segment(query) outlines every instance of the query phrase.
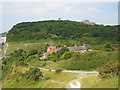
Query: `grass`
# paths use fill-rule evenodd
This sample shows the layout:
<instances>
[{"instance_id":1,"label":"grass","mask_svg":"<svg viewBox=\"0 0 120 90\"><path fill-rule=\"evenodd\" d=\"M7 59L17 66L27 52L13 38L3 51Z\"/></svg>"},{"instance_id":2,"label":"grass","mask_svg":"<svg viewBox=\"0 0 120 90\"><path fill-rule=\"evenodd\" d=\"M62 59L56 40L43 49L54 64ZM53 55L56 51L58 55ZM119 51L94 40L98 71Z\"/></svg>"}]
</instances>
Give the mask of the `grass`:
<instances>
[{"instance_id":1,"label":"grass","mask_svg":"<svg viewBox=\"0 0 120 90\"><path fill-rule=\"evenodd\" d=\"M41 81L36 82L25 78L26 77L22 77L21 74L28 70L28 68L19 66L20 67L14 67L13 71L11 72L3 82L3 88L66 88L68 86L69 82L75 79L78 79L79 74L70 73L66 73L62 72L63 73L58 73L50 71L47 71L41 70L44 76L43 80Z\"/></svg>"},{"instance_id":2,"label":"grass","mask_svg":"<svg viewBox=\"0 0 120 90\"><path fill-rule=\"evenodd\" d=\"M55 46L60 46L61 47L66 44L68 44L70 46L74 45L72 44L82 45L83 43L78 42L80 41L70 40L61 40L57 41L49 39L46 39L42 40L38 41L40 40L35 41L37 40L29 41L25 41L21 42L23 41L19 42L6 42L9 44L7 49L6 54L7 55L11 53L15 50L19 49L23 49L27 51L29 51L35 49L39 50L44 48L45 50L45 45L48 44Z\"/></svg>"},{"instance_id":3,"label":"grass","mask_svg":"<svg viewBox=\"0 0 120 90\"><path fill-rule=\"evenodd\" d=\"M106 79L101 79L100 76L99 78L97 74L90 74L86 76L81 79L81 84L82 88L118 88L118 77L116 76L112 78Z\"/></svg>"},{"instance_id":4,"label":"grass","mask_svg":"<svg viewBox=\"0 0 120 90\"><path fill-rule=\"evenodd\" d=\"M3 87L6 88L63 88L67 87L70 81L80 78L80 74L68 73L63 73L58 74L54 72L48 71L42 71L44 76L44 80L36 82L35 82L31 80L27 80L26 78L23 78L19 75L27 70L27 68L19 67L15 67L15 68L11 74L7 76L7 77L3 82ZM82 88L114 88L118 87L118 78L116 77L114 77L110 79L102 79L97 76L95 75L97 74L88 74L88 75L82 78L81 80L81 84ZM7 55L13 52L14 50L21 49L28 51L35 49L40 50L44 48L46 44L55 45L63 45L66 43L63 41L56 41L56 42L43 40L43 41L41 40L40 42L32 43L25 42L21 43L9 43L9 45L7 49L6 54ZM60 69L60 62L57 63L53 62L48 62L44 68L55 69ZM34 62L34 61L29 64L33 64L35 66L39 66L40 61ZM72 42L71 40L70 42ZM76 43L75 41L74 43Z\"/></svg>"},{"instance_id":5,"label":"grass","mask_svg":"<svg viewBox=\"0 0 120 90\"><path fill-rule=\"evenodd\" d=\"M35 42L29 43L31 42L19 42L21 43L18 42L14 43L16 42L10 43L8 43L8 47L5 55L8 55L16 50L21 49L28 51L35 49L39 50L44 49L45 49L46 44L52 45L55 46L53 45L60 45L60 41L59 44L58 44L57 40L56 42L54 42L50 40L49 41L47 40L42 40L38 42L33 43Z\"/></svg>"},{"instance_id":6,"label":"grass","mask_svg":"<svg viewBox=\"0 0 120 90\"><path fill-rule=\"evenodd\" d=\"M41 50L43 48L45 48L45 44L40 43L42 44L38 43L32 43L30 44L9 44L6 52L6 55L8 55L16 50L21 49L26 50L24 51L29 51L34 49Z\"/></svg>"}]
</instances>

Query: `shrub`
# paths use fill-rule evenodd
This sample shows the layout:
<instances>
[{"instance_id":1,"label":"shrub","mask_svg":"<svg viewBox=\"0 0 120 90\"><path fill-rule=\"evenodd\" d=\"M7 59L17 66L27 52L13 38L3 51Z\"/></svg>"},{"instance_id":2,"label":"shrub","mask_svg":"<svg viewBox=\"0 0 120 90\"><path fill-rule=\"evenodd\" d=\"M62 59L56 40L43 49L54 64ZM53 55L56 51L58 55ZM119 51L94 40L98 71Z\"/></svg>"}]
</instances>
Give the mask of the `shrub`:
<instances>
[{"instance_id":1,"label":"shrub","mask_svg":"<svg viewBox=\"0 0 120 90\"><path fill-rule=\"evenodd\" d=\"M112 45L108 42L109 43L107 43L104 45L105 51L113 51L114 49Z\"/></svg>"},{"instance_id":2,"label":"shrub","mask_svg":"<svg viewBox=\"0 0 120 90\"><path fill-rule=\"evenodd\" d=\"M56 73L61 73L63 71L60 69L55 70Z\"/></svg>"},{"instance_id":3,"label":"shrub","mask_svg":"<svg viewBox=\"0 0 120 90\"><path fill-rule=\"evenodd\" d=\"M69 51L69 49L65 47L62 48L62 49L57 52L58 59L59 58L64 54L64 53Z\"/></svg>"},{"instance_id":4,"label":"shrub","mask_svg":"<svg viewBox=\"0 0 120 90\"><path fill-rule=\"evenodd\" d=\"M72 51L68 51L70 52L65 52L61 57L61 59L66 60L72 57L73 53L76 53Z\"/></svg>"},{"instance_id":5,"label":"shrub","mask_svg":"<svg viewBox=\"0 0 120 90\"><path fill-rule=\"evenodd\" d=\"M28 79L30 79L35 81L42 80L43 75L41 71L39 70L41 69L35 68L30 68L27 72L26 70L25 77Z\"/></svg>"},{"instance_id":6,"label":"shrub","mask_svg":"<svg viewBox=\"0 0 120 90\"><path fill-rule=\"evenodd\" d=\"M28 64L24 62L20 62L15 65L17 66L22 66L27 67L28 65Z\"/></svg>"},{"instance_id":7,"label":"shrub","mask_svg":"<svg viewBox=\"0 0 120 90\"><path fill-rule=\"evenodd\" d=\"M106 64L104 66L100 67L97 69L99 72L100 77L105 78L114 77L112 76L119 75L119 71L118 71L120 68L120 62L119 64L117 60L113 60L111 61L110 61Z\"/></svg>"},{"instance_id":8,"label":"shrub","mask_svg":"<svg viewBox=\"0 0 120 90\"><path fill-rule=\"evenodd\" d=\"M77 52L73 53L72 57L64 61L61 61L60 63L60 67L65 68L63 69L74 70L95 70L95 69L104 65L109 61L112 59L117 60L117 56L116 58L117 55L115 51L114 53L112 52L98 51L91 51L93 52L81 53Z\"/></svg>"},{"instance_id":9,"label":"shrub","mask_svg":"<svg viewBox=\"0 0 120 90\"><path fill-rule=\"evenodd\" d=\"M37 50L32 50L28 53L28 56L34 55L39 53L38 52Z\"/></svg>"}]
</instances>

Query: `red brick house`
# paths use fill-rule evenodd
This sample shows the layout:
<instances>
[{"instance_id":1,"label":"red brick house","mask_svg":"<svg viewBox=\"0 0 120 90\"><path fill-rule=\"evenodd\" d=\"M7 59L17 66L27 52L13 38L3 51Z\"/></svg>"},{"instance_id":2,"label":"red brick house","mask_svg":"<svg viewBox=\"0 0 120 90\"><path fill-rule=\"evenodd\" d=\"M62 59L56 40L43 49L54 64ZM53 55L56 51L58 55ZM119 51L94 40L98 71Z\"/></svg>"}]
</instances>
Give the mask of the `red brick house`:
<instances>
[{"instance_id":1,"label":"red brick house","mask_svg":"<svg viewBox=\"0 0 120 90\"><path fill-rule=\"evenodd\" d=\"M92 51L92 48L91 47L84 44L82 45L84 46L77 46L75 43L75 45L71 47L67 47L65 44L64 47L66 47L71 51L73 51L83 53L90 51ZM48 55L54 53L52 52L56 52L62 48L60 47L61 48L56 48L56 46L51 46L47 47L47 52L44 52L42 57L40 58L43 59L47 58Z\"/></svg>"}]
</instances>

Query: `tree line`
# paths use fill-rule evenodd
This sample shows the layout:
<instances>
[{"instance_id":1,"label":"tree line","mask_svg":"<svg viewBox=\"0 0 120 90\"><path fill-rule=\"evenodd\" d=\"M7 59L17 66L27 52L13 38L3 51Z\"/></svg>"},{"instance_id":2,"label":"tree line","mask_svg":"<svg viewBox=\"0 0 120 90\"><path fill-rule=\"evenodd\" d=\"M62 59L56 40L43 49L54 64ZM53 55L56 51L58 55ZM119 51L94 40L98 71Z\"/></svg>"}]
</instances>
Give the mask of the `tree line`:
<instances>
[{"instance_id":1,"label":"tree line","mask_svg":"<svg viewBox=\"0 0 120 90\"><path fill-rule=\"evenodd\" d=\"M108 42L108 41L113 43L117 43L118 38L117 36L118 30L118 26L113 26L95 25L90 25L84 24L80 22L71 21L67 20L62 20L58 21L52 20L50 20L48 21L29 22L25 22L19 23L16 25L14 25L12 29L8 32L7 37L8 37L7 40L9 42L15 42L26 41L33 40L31 41L45 39L59 40L76 40L82 42L97 44L103 43L104 42Z\"/></svg>"}]
</instances>

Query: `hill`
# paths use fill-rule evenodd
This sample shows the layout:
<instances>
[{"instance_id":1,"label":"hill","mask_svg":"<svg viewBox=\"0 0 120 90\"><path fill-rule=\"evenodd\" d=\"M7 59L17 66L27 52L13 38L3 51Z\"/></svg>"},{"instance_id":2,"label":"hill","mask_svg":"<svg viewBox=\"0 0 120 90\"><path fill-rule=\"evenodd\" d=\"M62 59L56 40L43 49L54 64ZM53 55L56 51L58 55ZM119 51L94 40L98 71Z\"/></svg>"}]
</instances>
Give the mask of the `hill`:
<instances>
[{"instance_id":1,"label":"hill","mask_svg":"<svg viewBox=\"0 0 120 90\"><path fill-rule=\"evenodd\" d=\"M45 39L56 40L54 41L61 40L76 40L81 43L96 44L100 44L108 41L113 43L117 43L117 38L118 26L110 26L96 25L92 25L84 24L80 22L65 20L48 20L50 21L46 21L30 22L26 22L18 23L17 25L13 26L13 28L8 32L7 37L7 42L13 42L30 41L39 41Z\"/></svg>"},{"instance_id":2,"label":"hill","mask_svg":"<svg viewBox=\"0 0 120 90\"><path fill-rule=\"evenodd\" d=\"M92 25L84 24L80 22L71 21L67 20L52 20L48 21L28 22L19 23L16 25L8 32L7 37L7 41L8 45L7 50L5 54L10 57L4 58L2 59L3 81L3 87L6 88L29 88L33 87L38 88L53 88L51 87L58 88L56 87L62 88L66 87L66 84L78 78L80 79L81 75L77 74L60 72L58 73L50 71L53 69L57 71L67 70L86 71L97 71L100 73L97 75L85 75L87 76L83 75L81 76L86 77L81 79L81 87L84 88L91 88L106 87L103 85L107 85L107 87L111 87L113 88L118 86L117 79L119 72L118 74L118 69L117 69L119 65L118 61L117 40L117 38L118 26L110 26L96 25ZM93 47L93 51L91 52L86 53L72 52L68 50L58 51L60 52L49 54L47 58L43 60L40 58L46 50L46 47L48 44L54 46L61 47L65 44L68 46L72 46L72 44L75 44L80 45L84 43L88 44ZM41 68L45 68L49 69L49 71L39 70L37 70ZM90 82L92 84L87 84ZM60 84L63 83L64 85Z\"/></svg>"}]
</instances>

